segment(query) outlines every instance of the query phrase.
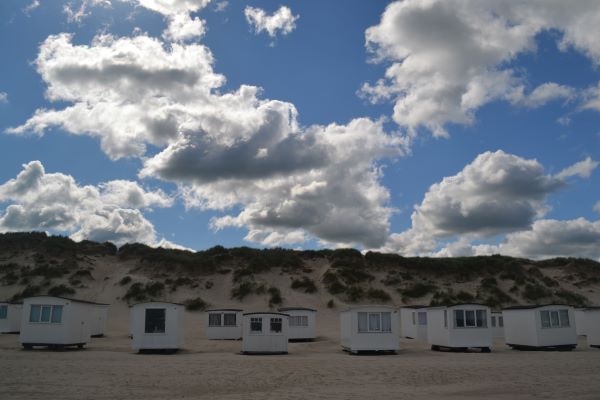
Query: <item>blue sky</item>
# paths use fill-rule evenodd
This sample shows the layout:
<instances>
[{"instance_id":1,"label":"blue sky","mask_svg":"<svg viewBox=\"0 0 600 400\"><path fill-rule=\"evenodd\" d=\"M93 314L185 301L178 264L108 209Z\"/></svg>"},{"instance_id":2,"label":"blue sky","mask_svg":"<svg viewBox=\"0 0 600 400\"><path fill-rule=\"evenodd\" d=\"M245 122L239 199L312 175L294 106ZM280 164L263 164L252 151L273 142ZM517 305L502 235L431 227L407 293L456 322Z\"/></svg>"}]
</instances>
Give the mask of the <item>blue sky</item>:
<instances>
[{"instance_id":1,"label":"blue sky","mask_svg":"<svg viewBox=\"0 0 600 400\"><path fill-rule=\"evenodd\" d=\"M600 153L600 46L595 43L600 11L584 2L566 11L552 3L529 1L486 6L466 0L443 2L334 0L318 2L282 1L83 0L26 2L11 0L0 3L0 47L6 56L0 66L0 131L0 231L39 230L69 235L74 238L204 249L218 244L304 248L347 246L417 255L468 255L498 253L538 258L560 255L600 258L600 180L596 168ZM248 97L237 90L246 85L261 89ZM80 106L78 115L62 112ZM177 18L190 26L175 25Z\"/></svg>"}]
</instances>

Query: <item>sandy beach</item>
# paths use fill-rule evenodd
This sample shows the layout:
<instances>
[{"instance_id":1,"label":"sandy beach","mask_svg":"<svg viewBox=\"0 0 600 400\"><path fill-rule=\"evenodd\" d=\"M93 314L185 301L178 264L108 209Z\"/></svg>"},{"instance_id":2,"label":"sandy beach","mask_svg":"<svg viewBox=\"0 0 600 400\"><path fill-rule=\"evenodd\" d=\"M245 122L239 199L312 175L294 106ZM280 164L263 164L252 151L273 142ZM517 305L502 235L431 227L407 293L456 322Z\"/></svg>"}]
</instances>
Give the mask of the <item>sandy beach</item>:
<instances>
[{"instance_id":1,"label":"sandy beach","mask_svg":"<svg viewBox=\"0 0 600 400\"><path fill-rule=\"evenodd\" d=\"M75 351L20 350L18 335L0 335L0 399L202 399L359 399L372 398L443 399L483 398L492 399L597 399L600 391L600 350L587 347L584 338L580 338L578 349L571 352L522 352L510 350L502 341L495 341L492 354L431 352L426 344L402 339L400 352L396 355L368 356L352 356L343 352L339 346L336 315L334 311L324 311L319 318L319 339L311 343L291 343L288 356L240 356L241 341L210 341L204 338L201 327L201 314L187 313L186 318L186 345L184 350L172 355L140 355L132 353L126 331L121 330L125 307L116 310L121 317L112 320L107 337L94 339L85 350Z\"/></svg>"}]
</instances>

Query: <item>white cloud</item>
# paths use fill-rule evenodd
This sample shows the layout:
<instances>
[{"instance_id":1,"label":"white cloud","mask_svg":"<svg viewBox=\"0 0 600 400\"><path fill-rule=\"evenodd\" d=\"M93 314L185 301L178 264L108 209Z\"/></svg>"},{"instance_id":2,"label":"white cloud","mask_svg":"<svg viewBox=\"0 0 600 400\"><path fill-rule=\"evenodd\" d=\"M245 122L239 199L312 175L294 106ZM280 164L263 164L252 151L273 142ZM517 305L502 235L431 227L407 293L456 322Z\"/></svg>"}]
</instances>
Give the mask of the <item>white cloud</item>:
<instances>
[{"instance_id":1,"label":"white cloud","mask_svg":"<svg viewBox=\"0 0 600 400\"><path fill-rule=\"evenodd\" d=\"M111 7L111 0L78 0L74 1L70 1L63 5L63 13L66 14L68 22L73 23L81 23L83 19L84 19L91 15L90 8L98 6L107 7ZM79 2L79 7L77 8L75 4L73 4Z\"/></svg>"},{"instance_id":2,"label":"white cloud","mask_svg":"<svg viewBox=\"0 0 600 400\"><path fill-rule=\"evenodd\" d=\"M212 70L212 53L203 45L174 43L167 47L158 40L142 35L131 38L117 38L107 35L97 36L91 45L74 45L69 34L50 36L41 46L36 63L39 73L48 85L47 96L52 101L65 101L72 104L58 110L38 110L25 124L9 131L18 134L29 132L43 133L49 126L58 126L74 134L91 135L100 139L104 151L112 158L135 156L145 160L140 177L155 177L177 183L188 206L225 211L234 206L242 210L236 215L225 214L211 224L216 230L233 225L248 228L247 240L272 245L314 237L327 242L378 246L385 242L389 227L389 191L381 185L380 160L403 155L406 141L398 135L384 133L382 120L356 119L345 125L299 127L297 111L292 103L260 98L260 88L244 85L232 92L218 91L226 79ZM150 157L145 153L148 143L161 150Z\"/></svg>"},{"instance_id":3,"label":"white cloud","mask_svg":"<svg viewBox=\"0 0 600 400\"><path fill-rule=\"evenodd\" d=\"M3 103L8 103L8 94L5 92L0 92L0 104Z\"/></svg>"},{"instance_id":4,"label":"white cloud","mask_svg":"<svg viewBox=\"0 0 600 400\"><path fill-rule=\"evenodd\" d=\"M563 221L557 220L536 220L530 229L509 234L499 246L486 246L481 249L475 248L478 253L498 253L508 255L538 259L560 256L569 256L596 259L600 259L600 221L589 221L583 218Z\"/></svg>"},{"instance_id":5,"label":"white cloud","mask_svg":"<svg viewBox=\"0 0 600 400\"><path fill-rule=\"evenodd\" d=\"M176 15L186 13L196 12L206 7L210 2L210 0L122 0L136 3L145 8L167 16Z\"/></svg>"},{"instance_id":6,"label":"white cloud","mask_svg":"<svg viewBox=\"0 0 600 400\"><path fill-rule=\"evenodd\" d=\"M483 153L456 175L448 177L430 187L421 204L417 205L411 217L412 223L411 228L401 233L392 234L384 249L403 253L409 255L431 255L436 253L442 239L456 239L438 251L436 255L467 254L474 250L469 250L471 242L476 239L488 239L500 234L523 231L528 229L548 212L549 208L546 202L548 196L566 185L565 179L572 176L588 177L597 164L589 158L570 166L554 176L546 173L543 166L537 160L529 160L513 155L499 151Z\"/></svg>"},{"instance_id":7,"label":"white cloud","mask_svg":"<svg viewBox=\"0 0 600 400\"><path fill-rule=\"evenodd\" d=\"M593 86L589 88L585 91L583 95L584 97L584 101L582 105L582 109L587 110L591 110L600 111L600 82L597 86Z\"/></svg>"},{"instance_id":8,"label":"white cloud","mask_svg":"<svg viewBox=\"0 0 600 400\"><path fill-rule=\"evenodd\" d=\"M516 88L513 92L508 95L508 100L517 105L522 105L530 108L534 108L542 106L547 103L558 99L569 100L573 99L577 92L571 87L554 83L546 83L537 87L531 92L525 95L523 87Z\"/></svg>"},{"instance_id":9,"label":"white cloud","mask_svg":"<svg viewBox=\"0 0 600 400\"><path fill-rule=\"evenodd\" d=\"M599 201L594 205L593 209L596 213L600 213L600 201Z\"/></svg>"},{"instance_id":10,"label":"white cloud","mask_svg":"<svg viewBox=\"0 0 600 400\"><path fill-rule=\"evenodd\" d=\"M0 204L6 204L0 216L0 231L52 230L56 232L70 234L73 239L80 240L111 241L118 245L128 242L140 242L154 245L157 241L153 225L143 215L139 208L162 207L170 207L174 200L161 191L146 191L135 182L127 181L111 181L95 186L90 185L82 186L78 185L72 176L59 173L46 173L42 164L37 160L24 165L17 177L0 185Z\"/></svg>"},{"instance_id":11,"label":"white cloud","mask_svg":"<svg viewBox=\"0 0 600 400\"><path fill-rule=\"evenodd\" d=\"M256 34L258 34L264 31L271 37L274 38L277 34L279 32L284 35L291 33L296 27L295 21L300 17L297 15L293 15L291 9L285 6L281 6L276 12L269 16L263 9L247 6L244 11L245 16L247 21L251 26Z\"/></svg>"},{"instance_id":12,"label":"white cloud","mask_svg":"<svg viewBox=\"0 0 600 400\"><path fill-rule=\"evenodd\" d=\"M214 11L217 12L224 12L227 8L229 5L229 1L225 0L221 1L219 1L215 4Z\"/></svg>"},{"instance_id":13,"label":"white cloud","mask_svg":"<svg viewBox=\"0 0 600 400\"><path fill-rule=\"evenodd\" d=\"M27 15L28 15L34 10L38 8L40 4L40 1L38 0L33 0L31 3L24 8L23 7L23 12Z\"/></svg>"},{"instance_id":14,"label":"white cloud","mask_svg":"<svg viewBox=\"0 0 600 400\"><path fill-rule=\"evenodd\" d=\"M201 37L205 32L204 21L197 17L193 18L188 14L183 13L181 14L176 14L169 17L169 21L167 29L164 31L163 36L167 39L174 41L183 41Z\"/></svg>"},{"instance_id":15,"label":"white cloud","mask_svg":"<svg viewBox=\"0 0 600 400\"><path fill-rule=\"evenodd\" d=\"M598 162L591 159L591 157L587 157L586 159L576 163L564 169L555 176L560 179L564 179L577 176L583 178L588 178L596 167L598 166Z\"/></svg>"},{"instance_id":16,"label":"white cloud","mask_svg":"<svg viewBox=\"0 0 600 400\"><path fill-rule=\"evenodd\" d=\"M526 78L510 64L518 55L536 50L535 37L541 32L553 29L563 32L558 43L561 49L573 48L585 54L596 64L600 64L600 43L594 39L600 35L600 10L595 1L584 0L565 7L563 2L535 0L525 1L501 0L490 2L474 0L408 0L394 2L387 7L378 25L366 30L366 44L375 62L390 62L384 77L374 84L365 84L361 92L373 101L390 100L395 103L393 119L414 134L421 128L426 128L437 136L447 136L445 127L448 123L469 124L473 122L477 109L493 100L507 100L519 105L536 107L556 98L570 99L573 95L573 88L549 82L525 94Z\"/></svg>"}]
</instances>

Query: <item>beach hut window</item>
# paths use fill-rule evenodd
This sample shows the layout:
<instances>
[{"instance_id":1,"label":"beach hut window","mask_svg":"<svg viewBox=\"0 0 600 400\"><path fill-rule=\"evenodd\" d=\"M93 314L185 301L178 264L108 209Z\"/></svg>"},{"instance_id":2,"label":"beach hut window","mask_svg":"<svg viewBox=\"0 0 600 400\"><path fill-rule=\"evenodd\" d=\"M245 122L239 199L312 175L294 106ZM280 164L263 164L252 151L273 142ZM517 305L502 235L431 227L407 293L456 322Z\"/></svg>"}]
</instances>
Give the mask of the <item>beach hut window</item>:
<instances>
[{"instance_id":1,"label":"beach hut window","mask_svg":"<svg viewBox=\"0 0 600 400\"><path fill-rule=\"evenodd\" d=\"M361 332L368 332L368 313L364 312L359 312L358 315L358 331Z\"/></svg>"},{"instance_id":2,"label":"beach hut window","mask_svg":"<svg viewBox=\"0 0 600 400\"><path fill-rule=\"evenodd\" d=\"M221 314L209 314L209 326L213 327L217 327L221 326Z\"/></svg>"},{"instance_id":3,"label":"beach hut window","mask_svg":"<svg viewBox=\"0 0 600 400\"><path fill-rule=\"evenodd\" d=\"M262 332L262 318L258 318L254 317L255 318L251 318L250 324L250 328L251 332Z\"/></svg>"},{"instance_id":4,"label":"beach hut window","mask_svg":"<svg viewBox=\"0 0 600 400\"><path fill-rule=\"evenodd\" d=\"M425 312L419 312L418 315L418 324L422 326L427 325L427 313Z\"/></svg>"},{"instance_id":5,"label":"beach hut window","mask_svg":"<svg viewBox=\"0 0 600 400\"><path fill-rule=\"evenodd\" d=\"M391 313L387 312L383 312L382 314L381 312L381 318L382 332L391 332Z\"/></svg>"},{"instance_id":6,"label":"beach hut window","mask_svg":"<svg viewBox=\"0 0 600 400\"><path fill-rule=\"evenodd\" d=\"M496 327L496 318L495 316L491 316L491 323L492 327L496 328L494 327Z\"/></svg>"},{"instance_id":7,"label":"beach hut window","mask_svg":"<svg viewBox=\"0 0 600 400\"><path fill-rule=\"evenodd\" d=\"M454 310L455 328L483 328L487 327L487 312L484 310Z\"/></svg>"},{"instance_id":8,"label":"beach hut window","mask_svg":"<svg viewBox=\"0 0 600 400\"><path fill-rule=\"evenodd\" d=\"M568 310L559 310L560 320L560 326L563 327L570 327L569 316Z\"/></svg>"},{"instance_id":9,"label":"beach hut window","mask_svg":"<svg viewBox=\"0 0 600 400\"><path fill-rule=\"evenodd\" d=\"M476 310L476 321L477 327L487 327L487 315L486 310Z\"/></svg>"},{"instance_id":10,"label":"beach hut window","mask_svg":"<svg viewBox=\"0 0 600 400\"><path fill-rule=\"evenodd\" d=\"M5 319L7 318L7 314L8 308L6 305L2 305L1 307L0 305L0 319Z\"/></svg>"},{"instance_id":11,"label":"beach hut window","mask_svg":"<svg viewBox=\"0 0 600 400\"><path fill-rule=\"evenodd\" d=\"M30 313L29 322L38 323L61 323L62 317L62 305L32 305L30 309Z\"/></svg>"},{"instance_id":12,"label":"beach hut window","mask_svg":"<svg viewBox=\"0 0 600 400\"><path fill-rule=\"evenodd\" d=\"M447 320L447 310L444 310L443 314L444 316L444 327L446 327L446 329L448 325Z\"/></svg>"},{"instance_id":13,"label":"beach hut window","mask_svg":"<svg viewBox=\"0 0 600 400\"><path fill-rule=\"evenodd\" d=\"M225 313L224 316L224 326L237 326L236 314L234 313Z\"/></svg>"},{"instance_id":14,"label":"beach hut window","mask_svg":"<svg viewBox=\"0 0 600 400\"><path fill-rule=\"evenodd\" d=\"M376 331L374 332L380 331L380 321L381 317L379 313L369 313L369 331Z\"/></svg>"},{"instance_id":15,"label":"beach hut window","mask_svg":"<svg viewBox=\"0 0 600 400\"><path fill-rule=\"evenodd\" d=\"M569 327L570 325L568 310L546 310L540 312L541 318L542 328L548 328Z\"/></svg>"},{"instance_id":16,"label":"beach hut window","mask_svg":"<svg viewBox=\"0 0 600 400\"><path fill-rule=\"evenodd\" d=\"M412 313L412 324L415 325L416 323L416 316L415 314L417 313L413 312Z\"/></svg>"},{"instance_id":17,"label":"beach hut window","mask_svg":"<svg viewBox=\"0 0 600 400\"><path fill-rule=\"evenodd\" d=\"M498 323L499 327L503 327L504 326L503 321L503 316L499 316L498 319Z\"/></svg>"},{"instance_id":18,"label":"beach hut window","mask_svg":"<svg viewBox=\"0 0 600 400\"><path fill-rule=\"evenodd\" d=\"M166 309L162 308L163 309L146 309L145 322L145 333L165 333L165 329Z\"/></svg>"},{"instance_id":19,"label":"beach hut window","mask_svg":"<svg viewBox=\"0 0 600 400\"><path fill-rule=\"evenodd\" d=\"M303 327L308 326L308 316L291 316L290 319L290 326L295 327L299 327L299 326Z\"/></svg>"},{"instance_id":20,"label":"beach hut window","mask_svg":"<svg viewBox=\"0 0 600 400\"><path fill-rule=\"evenodd\" d=\"M273 332L280 333L282 330L282 318L271 318L270 321L270 328L271 332Z\"/></svg>"}]
</instances>

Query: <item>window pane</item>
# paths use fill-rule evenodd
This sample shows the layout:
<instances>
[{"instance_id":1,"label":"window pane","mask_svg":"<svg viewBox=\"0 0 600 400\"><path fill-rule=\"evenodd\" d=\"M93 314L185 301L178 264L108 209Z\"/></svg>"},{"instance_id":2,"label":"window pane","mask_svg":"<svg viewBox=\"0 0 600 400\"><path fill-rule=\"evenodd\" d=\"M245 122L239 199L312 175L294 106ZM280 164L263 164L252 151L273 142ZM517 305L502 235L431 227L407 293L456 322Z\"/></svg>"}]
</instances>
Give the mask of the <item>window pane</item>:
<instances>
[{"instance_id":1,"label":"window pane","mask_svg":"<svg viewBox=\"0 0 600 400\"><path fill-rule=\"evenodd\" d=\"M491 325L492 327L496 327L496 318L495 316L491 316Z\"/></svg>"},{"instance_id":2,"label":"window pane","mask_svg":"<svg viewBox=\"0 0 600 400\"><path fill-rule=\"evenodd\" d=\"M41 316L40 321L43 322L50 322L51 306L42 306L41 309Z\"/></svg>"},{"instance_id":3,"label":"window pane","mask_svg":"<svg viewBox=\"0 0 600 400\"><path fill-rule=\"evenodd\" d=\"M270 321L270 328L271 332L276 332L278 333L282 331L282 318L271 318Z\"/></svg>"},{"instance_id":4,"label":"window pane","mask_svg":"<svg viewBox=\"0 0 600 400\"><path fill-rule=\"evenodd\" d=\"M415 314L417 313L413 312L412 313L412 324L415 325L416 323Z\"/></svg>"},{"instance_id":5,"label":"window pane","mask_svg":"<svg viewBox=\"0 0 600 400\"><path fill-rule=\"evenodd\" d=\"M384 312L382 313L381 314L381 322L382 332L391 332L391 313L389 312Z\"/></svg>"},{"instance_id":6,"label":"window pane","mask_svg":"<svg viewBox=\"0 0 600 400\"><path fill-rule=\"evenodd\" d=\"M251 332L262 332L262 318L251 318L251 322L250 327Z\"/></svg>"},{"instance_id":7,"label":"window pane","mask_svg":"<svg viewBox=\"0 0 600 400\"><path fill-rule=\"evenodd\" d=\"M289 319L289 326L291 327L295 327L299 325L299 317L295 316L290 316Z\"/></svg>"},{"instance_id":8,"label":"window pane","mask_svg":"<svg viewBox=\"0 0 600 400\"><path fill-rule=\"evenodd\" d=\"M444 318L444 327L446 327L447 329L448 325L447 314L447 310L444 310L444 314L443 312Z\"/></svg>"},{"instance_id":9,"label":"window pane","mask_svg":"<svg viewBox=\"0 0 600 400\"><path fill-rule=\"evenodd\" d=\"M550 314L551 322L551 326L554 327L559 327L560 325L559 320L559 316L558 311L551 311Z\"/></svg>"},{"instance_id":10,"label":"window pane","mask_svg":"<svg viewBox=\"0 0 600 400\"><path fill-rule=\"evenodd\" d=\"M40 310L41 306L37 305L32 305L30 309L30 317L29 322L39 322L40 316Z\"/></svg>"},{"instance_id":11,"label":"window pane","mask_svg":"<svg viewBox=\"0 0 600 400\"><path fill-rule=\"evenodd\" d=\"M380 331L380 314L378 313L370 313L369 316L369 331Z\"/></svg>"},{"instance_id":12,"label":"window pane","mask_svg":"<svg viewBox=\"0 0 600 400\"><path fill-rule=\"evenodd\" d=\"M550 320L549 311L541 311L541 318L542 328L550 328L551 326Z\"/></svg>"},{"instance_id":13,"label":"window pane","mask_svg":"<svg viewBox=\"0 0 600 400\"><path fill-rule=\"evenodd\" d=\"M569 316L568 310L559 310L560 316L560 326L563 327L570 327Z\"/></svg>"},{"instance_id":14,"label":"window pane","mask_svg":"<svg viewBox=\"0 0 600 400\"><path fill-rule=\"evenodd\" d=\"M216 327L217 327L221 326L221 314L209 314L209 326Z\"/></svg>"},{"instance_id":15,"label":"window pane","mask_svg":"<svg viewBox=\"0 0 600 400\"><path fill-rule=\"evenodd\" d=\"M455 327L463 327L465 326L464 315L464 311L462 310L454 310L455 323Z\"/></svg>"},{"instance_id":16,"label":"window pane","mask_svg":"<svg viewBox=\"0 0 600 400\"><path fill-rule=\"evenodd\" d=\"M465 313L465 317L466 321L465 325L468 327L474 327L476 326L475 319L475 311L473 310L466 310Z\"/></svg>"},{"instance_id":17,"label":"window pane","mask_svg":"<svg viewBox=\"0 0 600 400\"><path fill-rule=\"evenodd\" d=\"M358 315L358 332L367 332L368 330L368 314L365 312L359 312Z\"/></svg>"},{"instance_id":18,"label":"window pane","mask_svg":"<svg viewBox=\"0 0 600 400\"><path fill-rule=\"evenodd\" d=\"M62 312L63 306L61 305L55 305L52 307L52 311L51 322L54 323L61 323L62 317Z\"/></svg>"},{"instance_id":19,"label":"window pane","mask_svg":"<svg viewBox=\"0 0 600 400\"><path fill-rule=\"evenodd\" d=\"M7 318L7 314L8 306L4 305L0 306L0 319L5 319Z\"/></svg>"},{"instance_id":20,"label":"window pane","mask_svg":"<svg viewBox=\"0 0 600 400\"><path fill-rule=\"evenodd\" d=\"M499 316L498 319L499 327L503 327L504 323L503 325L503 316Z\"/></svg>"},{"instance_id":21,"label":"window pane","mask_svg":"<svg viewBox=\"0 0 600 400\"><path fill-rule=\"evenodd\" d=\"M235 326L237 325L236 314L234 313L227 313L225 314L224 315L224 326Z\"/></svg>"},{"instance_id":22,"label":"window pane","mask_svg":"<svg viewBox=\"0 0 600 400\"><path fill-rule=\"evenodd\" d=\"M146 309L145 322L145 333L165 333L165 329L166 309Z\"/></svg>"},{"instance_id":23,"label":"window pane","mask_svg":"<svg viewBox=\"0 0 600 400\"><path fill-rule=\"evenodd\" d=\"M486 310L476 310L476 319L477 327L482 327L486 328L487 326L487 314Z\"/></svg>"},{"instance_id":24,"label":"window pane","mask_svg":"<svg viewBox=\"0 0 600 400\"><path fill-rule=\"evenodd\" d=\"M419 325L427 325L427 313L425 312L419 312L418 315L418 321Z\"/></svg>"},{"instance_id":25,"label":"window pane","mask_svg":"<svg viewBox=\"0 0 600 400\"><path fill-rule=\"evenodd\" d=\"M300 325L303 326L308 326L308 316L301 316L300 319Z\"/></svg>"}]
</instances>

